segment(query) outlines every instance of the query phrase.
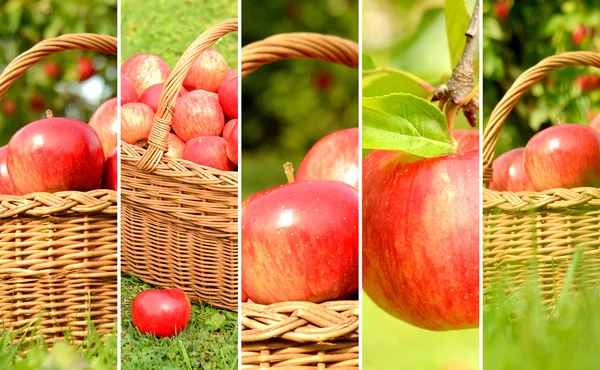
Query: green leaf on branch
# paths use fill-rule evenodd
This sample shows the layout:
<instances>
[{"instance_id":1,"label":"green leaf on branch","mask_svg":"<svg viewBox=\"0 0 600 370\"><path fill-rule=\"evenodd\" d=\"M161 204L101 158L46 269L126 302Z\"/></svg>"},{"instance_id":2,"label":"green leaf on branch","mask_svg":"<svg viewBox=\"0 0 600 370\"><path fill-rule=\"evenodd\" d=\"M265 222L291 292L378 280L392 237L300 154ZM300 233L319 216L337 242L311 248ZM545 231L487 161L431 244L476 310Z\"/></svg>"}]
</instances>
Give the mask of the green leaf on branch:
<instances>
[{"instance_id":1,"label":"green leaf on branch","mask_svg":"<svg viewBox=\"0 0 600 370\"><path fill-rule=\"evenodd\" d=\"M466 43L465 33L468 28L470 21L470 16L466 6L465 0L447 0L445 4L445 18L446 30L451 59L451 65L455 67L460 58Z\"/></svg>"},{"instance_id":2,"label":"green leaf on branch","mask_svg":"<svg viewBox=\"0 0 600 370\"><path fill-rule=\"evenodd\" d=\"M450 135L445 117L437 107L429 102L410 94L396 93L389 95L363 98L363 134L362 145L364 149L377 149L401 151L425 157L431 157L451 153L455 151L452 139Z\"/></svg>"},{"instance_id":3,"label":"green leaf on branch","mask_svg":"<svg viewBox=\"0 0 600 370\"><path fill-rule=\"evenodd\" d=\"M375 64L371 56L363 51L362 56L362 72L365 72L371 70L375 70L376 68Z\"/></svg>"}]
</instances>

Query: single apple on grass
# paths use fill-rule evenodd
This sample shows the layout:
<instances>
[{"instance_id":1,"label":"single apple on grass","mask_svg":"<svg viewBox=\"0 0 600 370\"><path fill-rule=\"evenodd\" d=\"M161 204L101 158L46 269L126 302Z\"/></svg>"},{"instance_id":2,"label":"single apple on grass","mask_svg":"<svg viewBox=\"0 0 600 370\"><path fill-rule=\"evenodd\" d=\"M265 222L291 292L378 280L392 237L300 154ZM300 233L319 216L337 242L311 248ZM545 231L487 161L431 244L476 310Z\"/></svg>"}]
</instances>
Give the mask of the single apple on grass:
<instances>
[{"instance_id":1,"label":"single apple on grass","mask_svg":"<svg viewBox=\"0 0 600 370\"><path fill-rule=\"evenodd\" d=\"M121 79L120 87L121 93L121 106L125 104L138 101L138 96L134 85L132 80L122 74Z\"/></svg>"},{"instance_id":2,"label":"single apple on grass","mask_svg":"<svg viewBox=\"0 0 600 370\"><path fill-rule=\"evenodd\" d=\"M289 301L323 302L340 298L358 292L358 193L356 189L339 181L294 181L290 164L285 165L289 183L257 193L246 199L243 207L242 228L242 285L247 296L254 302L265 304Z\"/></svg>"},{"instance_id":3,"label":"single apple on grass","mask_svg":"<svg viewBox=\"0 0 600 370\"><path fill-rule=\"evenodd\" d=\"M172 129L182 140L186 142L196 137L205 136L220 136L224 127L224 115L218 100L205 91L196 90L185 94L177 100L171 124Z\"/></svg>"},{"instance_id":4,"label":"single apple on grass","mask_svg":"<svg viewBox=\"0 0 600 370\"><path fill-rule=\"evenodd\" d=\"M138 99L147 88L153 85L166 82L167 79L171 71L168 65L157 55L140 53L132 56L122 65L121 70L123 76L127 77L132 81L137 93Z\"/></svg>"},{"instance_id":5,"label":"single apple on grass","mask_svg":"<svg viewBox=\"0 0 600 370\"><path fill-rule=\"evenodd\" d=\"M89 124L95 131L102 143L105 155L106 159L117 145L117 140L119 127L119 123L117 115L117 104L118 106L117 98L113 98L108 100L98 107L90 119Z\"/></svg>"},{"instance_id":6,"label":"single apple on grass","mask_svg":"<svg viewBox=\"0 0 600 370\"><path fill-rule=\"evenodd\" d=\"M213 92L217 92L222 82L224 81L227 71L226 61L220 53L212 49L208 49L201 53L193 63L183 82L183 86L188 90L198 90L200 89Z\"/></svg>"},{"instance_id":7,"label":"single apple on grass","mask_svg":"<svg viewBox=\"0 0 600 370\"><path fill-rule=\"evenodd\" d=\"M146 290L139 293L134 299L131 310L133 323L141 334L151 334L158 338L175 336L183 330L189 322L191 315L191 304L186 294L181 289L168 289L164 290Z\"/></svg>"},{"instance_id":8,"label":"single apple on grass","mask_svg":"<svg viewBox=\"0 0 600 370\"><path fill-rule=\"evenodd\" d=\"M479 201L480 187L478 150L474 150L430 158L424 158L395 151L375 150L363 160L363 289L378 306L393 316L413 325L430 330L449 330L475 328L479 322L479 219L481 211Z\"/></svg>"},{"instance_id":9,"label":"single apple on grass","mask_svg":"<svg viewBox=\"0 0 600 370\"><path fill-rule=\"evenodd\" d=\"M8 171L18 191L23 194L36 192L87 191L95 189L101 180L105 162L104 151L100 140L94 129L85 123L74 119L64 118L53 118L51 111L47 111L48 117L31 123L17 131L11 139L8 145L7 156L7 165Z\"/></svg>"},{"instance_id":10,"label":"single apple on grass","mask_svg":"<svg viewBox=\"0 0 600 370\"><path fill-rule=\"evenodd\" d=\"M548 128L539 132L530 139L524 151L524 168L536 191L558 188L572 188L589 186L594 187L600 186L600 135L595 130L588 126L562 123Z\"/></svg>"},{"instance_id":11,"label":"single apple on grass","mask_svg":"<svg viewBox=\"0 0 600 370\"><path fill-rule=\"evenodd\" d=\"M302 161L298 169L296 179L300 181L305 180L335 180L344 182L358 189L359 173L358 167L359 155L359 135L358 128L350 128L334 132L322 138L311 148Z\"/></svg>"},{"instance_id":12,"label":"single apple on grass","mask_svg":"<svg viewBox=\"0 0 600 370\"><path fill-rule=\"evenodd\" d=\"M104 189L117 190L118 184L118 165L117 167L118 153L117 148L115 148L110 154L106 161L103 175L102 186Z\"/></svg>"},{"instance_id":13,"label":"single apple on grass","mask_svg":"<svg viewBox=\"0 0 600 370\"><path fill-rule=\"evenodd\" d=\"M165 83L161 83L157 84L151 86L145 90L139 99L139 102L143 103L149 106L155 113L157 112L161 94ZM187 89L181 88L180 93L177 95L180 97L187 93Z\"/></svg>"},{"instance_id":14,"label":"single apple on grass","mask_svg":"<svg viewBox=\"0 0 600 370\"><path fill-rule=\"evenodd\" d=\"M20 195L15 185L8 172L6 161L7 146L5 146L0 148L0 195Z\"/></svg>"},{"instance_id":15,"label":"single apple on grass","mask_svg":"<svg viewBox=\"0 0 600 370\"><path fill-rule=\"evenodd\" d=\"M136 144L138 141L148 139L153 125L154 113L151 108L144 104L135 102L137 103L130 103L126 104L121 107L121 140L130 144Z\"/></svg>"},{"instance_id":16,"label":"single apple on grass","mask_svg":"<svg viewBox=\"0 0 600 370\"><path fill-rule=\"evenodd\" d=\"M226 152L229 159L237 166L238 164L238 138L239 132L237 122L239 121L235 120L235 122L226 140L227 145L226 146Z\"/></svg>"},{"instance_id":17,"label":"single apple on grass","mask_svg":"<svg viewBox=\"0 0 600 370\"><path fill-rule=\"evenodd\" d=\"M224 112L227 117L232 118L238 118L238 80L237 75L222 83L218 90L218 99Z\"/></svg>"},{"instance_id":18,"label":"single apple on grass","mask_svg":"<svg viewBox=\"0 0 600 370\"><path fill-rule=\"evenodd\" d=\"M203 137L197 137L190 140L185 144L182 155L183 159L188 160L197 164L225 171L234 171L234 164L229 159L226 151L227 143L223 138L216 136L205 136Z\"/></svg>"}]
</instances>

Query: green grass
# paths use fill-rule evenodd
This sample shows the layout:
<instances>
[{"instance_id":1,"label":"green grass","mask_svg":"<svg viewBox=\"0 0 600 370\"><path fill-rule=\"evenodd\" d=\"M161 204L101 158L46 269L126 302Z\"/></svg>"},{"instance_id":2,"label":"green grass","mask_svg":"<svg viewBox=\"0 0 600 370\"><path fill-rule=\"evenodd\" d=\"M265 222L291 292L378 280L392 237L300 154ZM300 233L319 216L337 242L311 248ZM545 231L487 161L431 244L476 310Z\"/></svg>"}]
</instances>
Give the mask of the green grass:
<instances>
[{"instance_id":1,"label":"green grass","mask_svg":"<svg viewBox=\"0 0 600 370\"><path fill-rule=\"evenodd\" d=\"M505 293L504 288L511 285L511 280L497 285L486 293L488 300L484 308L483 345L485 370L517 370L521 369L542 370L576 369L581 370L600 369L600 286L596 284L583 284L587 278L581 272L597 271L597 260L580 261L581 254L577 253L573 258L573 262L565 278L565 286L560 295L556 294L556 304L549 306L544 304L535 273L530 274L529 283L524 287L511 293ZM572 289L572 282L576 282L581 286L588 285L586 289L579 291Z\"/></svg>"},{"instance_id":2,"label":"green grass","mask_svg":"<svg viewBox=\"0 0 600 370\"><path fill-rule=\"evenodd\" d=\"M89 334L85 340L72 346L68 345L70 336L69 332L64 332L65 340L54 343L52 351L48 351L49 345L40 336L36 341L26 342L25 339L30 338L35 332L24 333L28 327L15 331L6 330L0 334L0 369L7 370L35 370L39 369L50 370L111 370L117 367L117 341L116 328L110 332L99 334L91 323L87 324ZM35 328L35 324L30 327Z\"/></svg>"},{"instance_id":3,"label":"green grass","mask_svg":"<svg viewBox=\"0 0 600 370\"><path fill-rule=\"evenodd\" d=\"M367 295L363 293L362 308L362 362L364 370L398 370L427 369L456 370L478 370L479 348L479 333L477 329L455 331L435 332L418 328L403 322L389 315L378 307Z\"/></svg>"},{"instance_id":4,"label":"green grass","mask_svg":"<svg viewBox=\"0 0 600 370\"><path fill-rule=\"evenodd\" d=\"M121 62L123 63L135 53L150 53L158 55L172 68L185 50L201 33L211 26L221 21L231 18L238 18L237 11L238 4L236 0L216 0L212 1L200 0L129 0L121 2L121 14L122 18L121 29L122 40L121 45ZM212 47L223 55L227 62L228 68L237 69L238 33L232 33L224 37Z\"/></svg>"},{"instance_id":5,"label":"green grass","mask_svg":"<svg viewBox=\"0 0 600 370\"><path fill-rule=\"evenodd\" d=\"M153 336L140 334L133 324L131 317L131 305L133 300L138 293L153 287L136 278L123 274L121 281L121 306L122 314L121 353L122 369L150 370L161 369L237 369L237 314L226 310L213 309L209 306L200 304L193 304L190 322L182 332L173 338L157 338Z\"/></svg>"}]
</instances>

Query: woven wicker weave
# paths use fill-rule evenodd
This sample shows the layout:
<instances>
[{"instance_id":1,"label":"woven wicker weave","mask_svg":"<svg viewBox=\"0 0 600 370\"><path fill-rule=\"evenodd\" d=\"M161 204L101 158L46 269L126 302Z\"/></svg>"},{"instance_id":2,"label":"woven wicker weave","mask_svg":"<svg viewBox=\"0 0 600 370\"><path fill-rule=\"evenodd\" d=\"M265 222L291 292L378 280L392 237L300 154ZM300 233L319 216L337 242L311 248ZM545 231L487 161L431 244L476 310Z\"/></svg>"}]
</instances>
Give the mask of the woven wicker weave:
<instances>
[{"instance_id":1,"label":"woven wicker weave","mask_svg":"<svg viewBox=\"0 0 600 370\"><path fill-rule=\"evenodd\" d=\"M320 304L301 302L286 302L267 306L250 303L242 303L242 368L270 367L292 369L318 368L357 369L359 364L358 330L359 316L358 301L333 301ZM352 68L358 68L358 47L356 43L338 37L308 33L290 33L277 35L245 46L242 50L242 76L245 77L263 65L277 61L291 58L314 59L345 65Z\"/></svg>"},{"instance_id":2,"label":"woven wicker weave","mask_svg":"<svg viewBox=\"0 0 600 370\"><path fill-rule=\"evenodd\" d=\"M151 284L161 287L176 287L182 289L192 301L201 301L217 307L238 311L238 173L222 171L200 165L181 159L172 159L162 155L168 150L167 139L175 103L185 77L195 59L204 51L228 33L237 31L238 19L230 19L213 26L200 35L184 53L165 83L149 140L149 149L145 149L121 142L122 229L121 252L122 270L132 274Z\"/></svg>"},{"instance_id":3,"label":"woven wicker weave","mask_svg":"<svg viewBox=\"0 0 600 370\"><path fill-rule=\"evenodd\" d=\"M600 188L554 189L538 192L500 192L487 189L491 178L494 153L503 123L521 96L532 86L553 70L569 66L587 66L600 67L600 53L584 52L569 52L544 59L521 75L494 109L484 133L483 151L484 181L483 206L484 220L484 287L493 286L507 287L506 281L510 281L510 289L520 289L531 276L532 272L536 274L546 303L551 304L563 288L564 279L576 249L582 248L585 264L576 275L573 288L578 289L596 283L600 277Z\"/></svg>"},{"instance_id":4,"label":"woven wicker weave","mask_svg":"<svg viewBox=\"0 0 600 370\"><path fill-rule=\"evenodd\" d=\"M117 316L117 192L110 190L95 190L88 192L35 193L22 196L0 195L0 312L3 328L39 330L49 344L63 337L63 332L69 331L73 340L78 341L85 339L88 332L88 316L96 325L98 331L108 331L114 327ZM5 95L9 87L26 71L46 56L60 51L76 49L96 51L109 54L117 54L117 40L113 37L89 34L72 34L42 41L10 63L0 77L0 99ZM36 334L25 340L36 339Z\"/></svg>"}]
</instances>

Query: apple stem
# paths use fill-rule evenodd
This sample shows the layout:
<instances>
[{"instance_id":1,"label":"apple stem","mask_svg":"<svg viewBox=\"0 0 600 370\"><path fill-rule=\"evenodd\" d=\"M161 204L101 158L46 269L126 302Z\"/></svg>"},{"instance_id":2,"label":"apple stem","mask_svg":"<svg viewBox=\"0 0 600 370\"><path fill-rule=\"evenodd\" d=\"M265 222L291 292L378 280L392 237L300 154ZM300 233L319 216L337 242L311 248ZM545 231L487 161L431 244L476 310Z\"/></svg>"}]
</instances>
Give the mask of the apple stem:
<instances>
[{"instance_id":1,"label":"apple stem","mask_svg":"<svg viewBox=\"0 0 600 370\"><path fill-rule=\"evenodd\" d=\"M293 164L290 162L286 162L284 165L285 172L288 182L288 183L292 183L295 181L294 178L294 173Z\"/></svg>"},{"instance_id":2,"label":"apple stem","mask_svg":"<svg viewBox=\"0 0 600 370\"><path fill-rule=\"evenodd\" d=\"M52 110L49 109L47 110L46 111L47 118L53 118L53 115Z\"/></svg>"},{"instance_id":3,"label":"apple stem","mask_svg":"<svg viewBox=\"0 0 600 370\"><path fill-rule=\"evenodd\" d=\"M561 117L558 117L557 119L558 125L560 125L564 124L564 122Z\"/></svg>"}]
</instances>

